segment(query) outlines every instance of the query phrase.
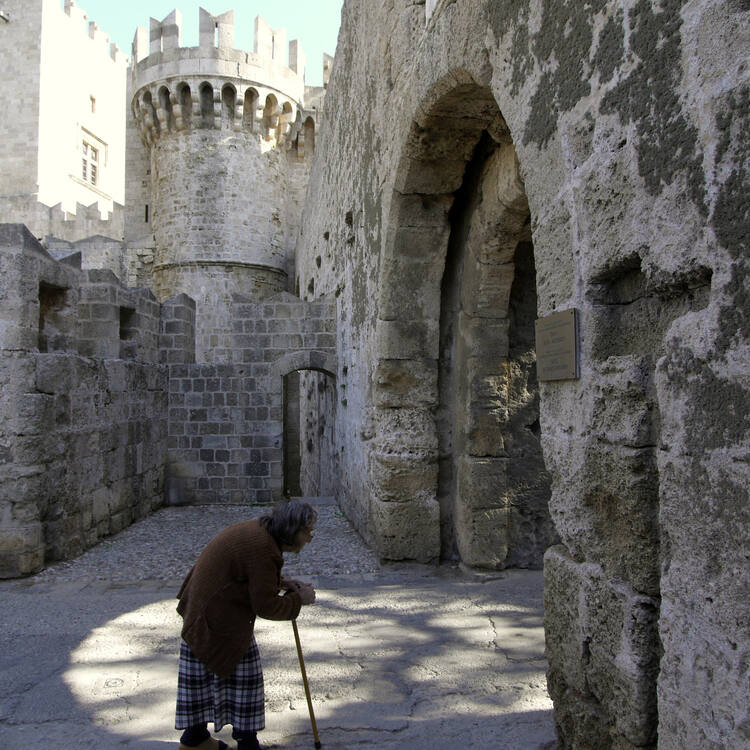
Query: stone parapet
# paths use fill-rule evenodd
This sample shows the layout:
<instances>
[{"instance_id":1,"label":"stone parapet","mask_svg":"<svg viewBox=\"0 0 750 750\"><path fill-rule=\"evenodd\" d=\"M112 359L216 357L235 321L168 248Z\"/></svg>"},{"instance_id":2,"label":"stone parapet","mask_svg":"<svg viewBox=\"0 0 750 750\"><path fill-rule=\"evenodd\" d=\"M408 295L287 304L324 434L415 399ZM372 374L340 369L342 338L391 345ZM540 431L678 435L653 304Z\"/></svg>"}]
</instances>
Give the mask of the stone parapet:
<instances>
[{"instance_id":1,"label":"stone parapet","mask_svg":"<svg viewBox=\"0 0 750 750\"><path fill-rule=\"evenodd\" d=\"M125 288L110 270L80 270L80 254L56 261L22 225L0 225L0 274L4 282L0 301L0 459L0 578L34 573L49 561L71 557L162 505L167 425L167 368L160 364L162 309L150 290Z\"/></svg>"}]
</instances>

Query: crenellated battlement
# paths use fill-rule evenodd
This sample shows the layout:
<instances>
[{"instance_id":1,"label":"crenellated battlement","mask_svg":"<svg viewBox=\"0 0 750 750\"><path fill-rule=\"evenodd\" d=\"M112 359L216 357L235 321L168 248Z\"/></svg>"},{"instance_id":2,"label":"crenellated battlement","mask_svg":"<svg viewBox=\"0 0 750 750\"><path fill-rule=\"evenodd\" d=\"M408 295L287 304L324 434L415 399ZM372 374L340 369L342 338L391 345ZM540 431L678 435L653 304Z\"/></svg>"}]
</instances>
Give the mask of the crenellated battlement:
<instances>
[{"instance_id":1,"label":"crenellated battlement","mask_svg":"<svg viewBox=\"0 0 750 750\"><path fill-rule=\"evenodd\" d=\"M267 86L252 85L245 81L214 76L195 75L181 77L176 80L157 80L138 89L133 96L132 111L141 139L148 148L166 137L195 130L221 130L239 133L256 134L265 148L283 147L296 150L300 158L311 155L314 142L317 112L305 110L298 102Z\"/></svg>"},{"instance_id":2,"label":"crenellated battlement","mask_svg":"<svg viewBox=\"0 0 750 750\"><path fill-rule=\"evenodd\" d=\"M181 42L182 15L179 10L174 10L161 21L151 17L148 30L139 26L135 34L132 47L132 57L134 72L153 65L162 65L176 59L208 58L233 62L266 70L287 79L298 79L303 88L306 57L298 40L293 40L287 44L285 28L274 29L259 15L255 18L253 52L242 51L234 49L235 27L233 9L217 16L200 7L199 12L199 47L182 47Z\"/></svg>"},{"instance_id":3,"label":"crenellated battlement","mask_svg":"<svg viewBox=\"0 0 750 750\"><path fill-rule=\"evenodd\" d=\"M182 14L176 9L161 21L151 18L149 30L139 26L134 37L130 84L132 93L131 108L141 139L148 148L170 134L187 133L197 129L216 129L257 134L263 149L282 147L295 150L301 158L310 156L318 122L315 108L306 111L304 77L306 56L298 39L287 44L285 29L273 29L260 15L255 18L253 53L234 49L234 10L216 16L201 8L199 19L199 47L182 47ZM324 67L330 69L332 58L326 56Z\"/></svg>"},{"instance_id":4,"label":"crenellated battlement","mask_svg":"<svg viewBox=\"0 0 750 750\"><path fill-rule=\"evenodd\" d=\"M124 63L128 60L125 54L116 43L111 43L108 35L101 31L98 26L94 21L90 21L84 10L79 7L74 0L65 0L64 7L64 12L70 19L73 24L79 24L82 34L90 38L94 44L101 47L102 55L110 57L115 62L120 63Z\"/></svg>"}]
</instances>

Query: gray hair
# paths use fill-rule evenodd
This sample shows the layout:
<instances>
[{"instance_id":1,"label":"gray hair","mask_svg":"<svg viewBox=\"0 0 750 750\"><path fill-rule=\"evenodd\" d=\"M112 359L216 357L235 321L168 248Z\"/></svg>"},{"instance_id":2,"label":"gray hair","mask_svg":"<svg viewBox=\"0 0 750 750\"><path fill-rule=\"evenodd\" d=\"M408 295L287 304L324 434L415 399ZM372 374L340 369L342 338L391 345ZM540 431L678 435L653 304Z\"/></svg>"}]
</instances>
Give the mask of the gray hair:
<instances>
[{"instance_id":1,"label":"gray hair","mask_svg":"<svg viewBox=\"0 0 750 750\"><path fill-rule=\"evenodd\" d=\"M293 546L298 532L313 525L317 519L317 512L310 504L292 500L276 505L270 515L264 515L259 518L259 522L273 537L279 546L284 545Z\"/></svg>"}]
</instances>

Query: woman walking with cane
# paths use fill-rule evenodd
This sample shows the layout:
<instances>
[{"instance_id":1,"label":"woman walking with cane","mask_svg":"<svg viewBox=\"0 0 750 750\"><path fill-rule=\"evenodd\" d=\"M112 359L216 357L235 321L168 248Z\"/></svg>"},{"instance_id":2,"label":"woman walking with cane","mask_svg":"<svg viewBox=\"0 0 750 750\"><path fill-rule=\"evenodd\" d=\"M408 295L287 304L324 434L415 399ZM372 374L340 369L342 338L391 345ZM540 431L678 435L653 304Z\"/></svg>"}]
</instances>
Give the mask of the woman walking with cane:
<instances>
[{"instance_id":1,"label":"woman walking with cane","mask_svg":"<svg viewBox=\"0 0 750 750\"><path fill-rule=\"evenodd\" d=\"M263 678L259 655L253 632L255 617L273 620L295 620L302 606L315 602L313 585L282 579L283 552L298 552L312 539L317 513L309 504L290 501L277 506L270 515L232 525L221 532L207 545L182 584L177 610L183 618L182 639L178 675L176 729L183 730L179 749L222 750L228 745L210 736L206 723L213 722L215 732L228 723L233 727L232 736L238 743L238 750L259 750L257 732L265 727Z\"/></svg>"}]
</instances>

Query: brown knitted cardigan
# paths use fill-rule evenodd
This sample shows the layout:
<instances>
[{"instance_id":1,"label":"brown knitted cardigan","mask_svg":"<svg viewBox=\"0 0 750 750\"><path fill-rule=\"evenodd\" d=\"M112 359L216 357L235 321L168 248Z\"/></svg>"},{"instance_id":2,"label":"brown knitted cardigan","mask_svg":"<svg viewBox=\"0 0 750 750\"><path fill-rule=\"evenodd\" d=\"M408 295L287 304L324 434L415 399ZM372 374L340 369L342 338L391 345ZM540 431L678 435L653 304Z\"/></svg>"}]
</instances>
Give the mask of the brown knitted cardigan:
<instances>
[{"instance_id":1,"label":"brown knitted cardigan","mask_svg":"<svg viewBox=\"0 0 750 750\"><path fill-rule=\"evenodd\" d=\"M221 677L228 677L250 647L256 616L271 620L289 620L297 618L301 607L300 595L295 592L283 597L279 596L283 561L281 551L272 536L255 519L235 524L224 529L206 546L180 588L177 610L183 618L182 637L196 657L211 671Z\"/></svg>"}]
</instances>

